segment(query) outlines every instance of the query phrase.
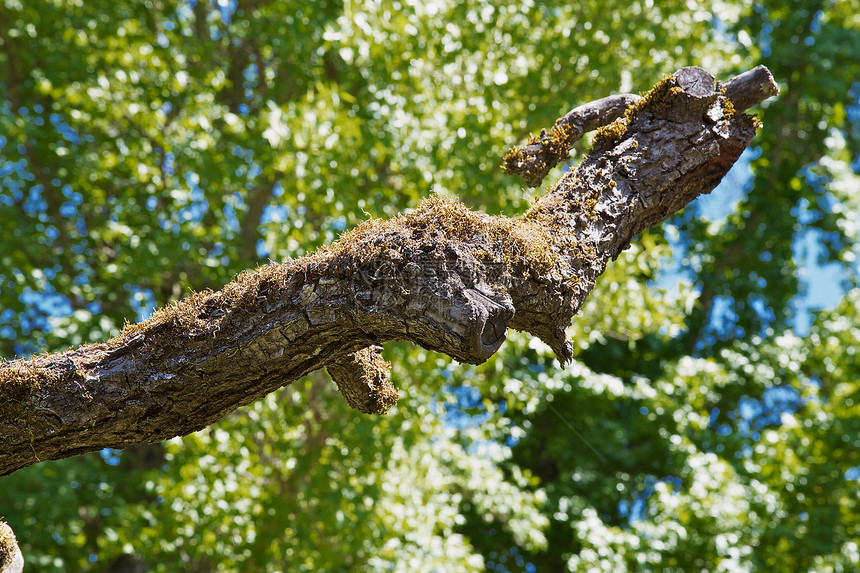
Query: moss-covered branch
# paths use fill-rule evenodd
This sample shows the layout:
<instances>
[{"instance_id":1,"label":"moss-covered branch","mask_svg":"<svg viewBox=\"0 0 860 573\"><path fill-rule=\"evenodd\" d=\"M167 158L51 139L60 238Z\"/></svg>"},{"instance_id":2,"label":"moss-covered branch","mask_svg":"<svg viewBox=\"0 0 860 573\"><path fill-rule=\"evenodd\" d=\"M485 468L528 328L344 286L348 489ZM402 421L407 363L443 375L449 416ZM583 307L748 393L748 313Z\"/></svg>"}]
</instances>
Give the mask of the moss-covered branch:
<instances>
[{"instance_id":1,"label":"moss-covered branch","mask_svg":"<svg viewBox=\"0 0 860 573\"><path fill-rule=\"evenodd\" d=\"M633 94L620 94L610 96L579 106L557 120L549 131L542 129L539 135L531 137L524 146L513 146L504 157L502 167L507 175L520 175L528 187L539 187L550 170L560 163L568 159L570 150L575 142L588 132L610 124L624 115L626 110L642 98Z\"/></svg>"},{"instance_id":2,"label":"moss-covered branch","mask_svg":"<svg viewBox=\"0 0 860 573\"><path fill-rule=\"evenodd\" d=\"M5 439L0 454L0 476L37 462L136 443L153 442L199 430L230 412L319 368L327 368L351 405L364 412L382 413L397 399L377 347L388 340L406 340L470 364L483 362L502 345L508 327L528 332L547 342L563 362L572 356L565 330L608 263L641 231L666 219L700 194L710 192L750 142L757 128L756 120L739 112L710 75L697 68L685 68L626 109L624 117L597 137L594 149L577 169L567 174L523 216L514 219L473 212L454 199L430 196L413 212L384 221L370 220L313 255L284 264L271 264L242 274L220 291L198 293L159 311L142 323L127 326L114 340L0 365L0 431Z\"/></svg>"}]
</instances>

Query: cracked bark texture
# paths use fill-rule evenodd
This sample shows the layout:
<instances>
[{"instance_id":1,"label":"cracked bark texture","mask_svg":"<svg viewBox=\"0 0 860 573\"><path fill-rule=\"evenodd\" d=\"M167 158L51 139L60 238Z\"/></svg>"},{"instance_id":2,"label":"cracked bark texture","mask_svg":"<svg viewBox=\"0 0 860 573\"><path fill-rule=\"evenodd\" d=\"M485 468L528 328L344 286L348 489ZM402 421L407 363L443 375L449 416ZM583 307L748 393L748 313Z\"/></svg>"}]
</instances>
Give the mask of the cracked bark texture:
<instances>
[{"instance_id":1,"label":"cracked bark texture","mask_svg":"<svg viewBox=\"0 0 860 573\"><path fill-rule=\"evenodd\" d=\"M350 404L361 412L384 413L398 398L378 346L388 340L406 340L465 362L480 364L500 348L508 328L526 331L546 341L563 362L571 359L571 347L564 332L605 268L642 229L658 224L701 194L712 190L748 145L757 130L756 120L740 112L777 92L769 72L761 67L722 85L700 68L684 68L628 107L623 117L598 131L593 149L577 169L569 172L521 218L513 219L472 212L456 201L433 196L414 211L387 221L367 221L336 243L308 257L243 273L220 291L198 293L158 312L142 324L128 325L119 336L104 343L0 365L0 476L38 462L137 443L150 443L197 431L232 411L319 368L326 368Z\"/></svg>"}]
</instances>

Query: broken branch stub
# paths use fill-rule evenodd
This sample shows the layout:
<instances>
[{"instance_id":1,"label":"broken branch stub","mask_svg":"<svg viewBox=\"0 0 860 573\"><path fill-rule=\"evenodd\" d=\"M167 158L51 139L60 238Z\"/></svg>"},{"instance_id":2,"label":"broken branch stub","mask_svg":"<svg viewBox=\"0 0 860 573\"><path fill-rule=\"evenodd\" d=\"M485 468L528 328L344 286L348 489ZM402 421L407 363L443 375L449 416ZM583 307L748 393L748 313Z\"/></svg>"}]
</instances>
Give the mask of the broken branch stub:
<instances>
[{"instance_id":1,"label":"broken branch stub","mask_svg":"<svg viewBox=\"0 0 860 573\"><path fill-rule=\"evenodd\" d=\"M314 254L282 265L277 262L242 274L220 291L196 294L158 311L148 321L125 327L122 334L102 344L0 364L0 434L6 439L0 454L0 476L37 462L102 449L161 440L196 431L234 410L319 368L327 368L350 405L363 412L382 413L397 400L379 345L389 340L407 340L464 362L482 363L500 347L509 326L543 339L564 363L571 358L571 347L564 333L610 259L615 257L638 232L665 219L700 194L710 192L750 142L757 128L756 120L741 113L704 69L686 68L660 83L642 98L616 100L605 114L596 105L577 130L619 118L600 129L593 150L576 170L566 173L525 215L515 219L472 212L456 200L432 196L412 212L384 221L370 220ZM769 74L745 74L726 83L745 105L776 90L747 84L768 82ZM562 118L560 124L577 126L577 117ZM624 102L623 117L618 117L618 100Z\"/></svg>"},{"instance_id":2,"label":"broken branch stub","mask_svg":"<svg viewBox=\"0 0 860 573\"><path fill-rule=\"evenodd\" d=\"M350 406L360 412L370 414L383 414L397 402L398 394L390 379L390 364L381 357L382 347L378 345L373 345L331 361L327 366L327 371Z\"/></svg>"}]
</instances>

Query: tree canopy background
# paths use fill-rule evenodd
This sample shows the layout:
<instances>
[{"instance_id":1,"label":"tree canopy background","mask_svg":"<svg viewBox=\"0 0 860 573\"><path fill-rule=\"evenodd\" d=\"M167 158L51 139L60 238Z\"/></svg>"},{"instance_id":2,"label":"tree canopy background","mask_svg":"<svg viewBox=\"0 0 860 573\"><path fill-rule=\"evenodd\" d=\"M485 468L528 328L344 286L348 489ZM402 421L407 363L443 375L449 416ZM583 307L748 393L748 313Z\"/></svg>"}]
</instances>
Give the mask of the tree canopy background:
<instances>
[{"instance_id":1,"label":"tree canopy background","mask_svg":"<svg viewBox=\"0 0 860 573\"><path fill-rule=\"evenodd\" d=\"M733 2L675 1L548 3L461 2L115 1L6 0L0 13L0 353L7 358L97 341L193 290L219 287L244 268L306 254L369 217L392 216L435 190L456 195L473 208L511 215L524 211L534 194L498 169L504 150L581 103L618 92L642 90L683 65L700 65L721 79L763 63L781 84L782 96L761 106L762 131L722 186L662 227L645 234L608 269L570 330L577 358L563 369L539 341L512 334L500 352L481 367L464 366L407 344L386 347L402 398L388 417L363 416L351 410L322 371L256 402L199 433L169 442L44 463L0 479L0 513L13 527L32 570L342 570L539 571L554 570L852 570L860 565L860 352L857 215L860 204L860 16L853 0ZM829 269L842 280L839 302L807 315L808 269Z\"/></svg>"}]
</instances>

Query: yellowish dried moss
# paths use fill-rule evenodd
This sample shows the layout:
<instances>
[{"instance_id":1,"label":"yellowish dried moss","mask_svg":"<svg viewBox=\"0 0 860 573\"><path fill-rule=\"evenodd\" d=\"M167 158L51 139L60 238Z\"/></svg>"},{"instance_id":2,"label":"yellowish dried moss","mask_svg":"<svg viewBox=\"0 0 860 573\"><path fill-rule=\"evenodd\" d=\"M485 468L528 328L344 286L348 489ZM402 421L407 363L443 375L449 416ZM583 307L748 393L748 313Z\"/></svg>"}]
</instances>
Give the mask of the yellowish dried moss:
<instances>
[{"instance_id":1,"label":"yellowish dried moss","mask_svg":"<svg viewBox=\"0 0 860 573\"><path fill-rule=\"evenodd\" d=\"M593 139L593 146L595 147L616 142L623 137L634 120L641 112L649 110L657 110L664 106L668 95L673 95L679 91L684 92L676 84L673 76L666 76L651 89L644 93L640 93L641 99L626 109L623 117L608 125L598 129Z\"/></svg>"}]
</instances>

